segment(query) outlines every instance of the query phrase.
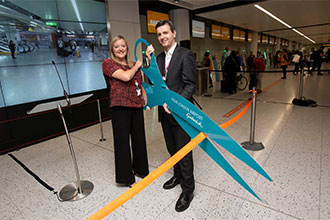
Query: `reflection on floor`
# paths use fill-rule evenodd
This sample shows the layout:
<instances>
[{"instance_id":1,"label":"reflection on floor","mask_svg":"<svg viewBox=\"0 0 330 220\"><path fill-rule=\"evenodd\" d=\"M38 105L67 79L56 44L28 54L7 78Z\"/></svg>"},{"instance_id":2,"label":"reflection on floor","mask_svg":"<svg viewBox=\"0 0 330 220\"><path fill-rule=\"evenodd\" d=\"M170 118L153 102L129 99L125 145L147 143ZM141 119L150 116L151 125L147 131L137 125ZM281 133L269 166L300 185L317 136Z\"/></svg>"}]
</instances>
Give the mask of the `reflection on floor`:
<instances>
[{"instance_id":1,"label":"reflection on floor","mask_svg":"<svg viewBox=\"0 0 330 220\"><path fill-rule=\"evenodd\" d=\"M210 159L198 146L193 150L194 156L196 186L195 197L187 210L179 214L173 209L181 191L179 186L171 190L163 190L162 185L172 174L172 170L166 173L132 199L104 219L228 219L232 220L241 219L290 219L323 220L330 219L330 125L329 121L330 115L330 78L330 74L306 76L303 95L307 98L316 100L319 107L305 107L295 106L290 103L298 92L298 77L288 73L288 78L281 81L257 97L255 141L264 143L265 149L257 152L248 151L252 157L259 162L272 178L274 182L269 182L222 149L221 151L226 157L246 179L251 186L269 203L261 203L248 193ZM59 202L56 197L37 182L7 155L0 156L0 190L1 196L0 219L65 219L80 220L89 217L128 189L116 186L114 178L114 158L111 120L103 123L106 141L101 143L99 124L71 133L71 135L82 179L91 181L95 187L93 192L83 200L72 202ZM65 185L75 180L74 170L65 136L61 136L11 153L58 191ZM216 122L220 124L230 120L222 116L251 96L246 90L233 95L219 93L219 83L215 84L210 97L199 96L195 97L205 112ZM145 113L145 120L149 162L151 172L169 158L165 145L160 125L157 121L157 111L154 109ZM225 130L239 143L250 140L250 110L242 118ZM270 73L263 76L263 86L264 88L281 78L281 73Z\"/></svg>"}]
</instances>

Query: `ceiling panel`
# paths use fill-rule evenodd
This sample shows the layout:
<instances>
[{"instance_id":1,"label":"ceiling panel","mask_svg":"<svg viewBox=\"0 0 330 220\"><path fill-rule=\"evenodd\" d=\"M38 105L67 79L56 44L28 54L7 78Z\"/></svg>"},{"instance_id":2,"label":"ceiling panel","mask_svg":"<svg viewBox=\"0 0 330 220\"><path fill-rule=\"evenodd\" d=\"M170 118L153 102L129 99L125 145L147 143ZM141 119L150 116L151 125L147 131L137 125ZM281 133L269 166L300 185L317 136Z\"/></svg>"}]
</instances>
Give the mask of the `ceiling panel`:
<instances>
[{"instance_id":1,"label":"ceiling panel","mask_svg":"<svg viewBox=\"0 0 330 220\"><path fill-rule=\"evenodd\" d=\"M330 1L328 0L317 1L305 0L289 0L287 1L279 0L260 1L258 4L293 27L299 27L311 25L320 25L319 27L307 28L296 28L300 31L318 43L322 43L327 42L330 32L329 25L325 26L321 24L330 24ZM267 31L267 34L307 44L312 43L291 30L287 31L269 31L271 30L284 29L286 27L267 15L256 8L251 4L247 5L220 10L197 14L196 15L206 18L252 30L252 31L261 32Z\"/></svg>"}]
</instances>

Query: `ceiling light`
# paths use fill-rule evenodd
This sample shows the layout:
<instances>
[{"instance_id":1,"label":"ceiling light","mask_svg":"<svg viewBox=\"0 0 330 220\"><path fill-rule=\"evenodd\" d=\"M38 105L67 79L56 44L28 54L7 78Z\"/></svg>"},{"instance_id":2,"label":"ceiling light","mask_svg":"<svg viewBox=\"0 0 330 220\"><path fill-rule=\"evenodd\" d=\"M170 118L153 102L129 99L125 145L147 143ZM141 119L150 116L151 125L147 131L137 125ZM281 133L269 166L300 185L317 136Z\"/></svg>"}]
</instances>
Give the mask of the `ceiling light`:
<instances>
[{"instance_id":1,"label":"ceiling light","mask_svg":"<svg viewBox=\"0 0 330 220\"><path fill-rule=\"evenodd\" d=\"M78 21L81 21L79 23L82 31L84 31L83 25L82 25L79 11L77 5L76 0L71 0L71 2L73 6L75 13L77 17Z\"/></svg>"},{"instance_id":2,"label":"ceiling light","mask_svg":"<svg viewBox=\"0 0 330 220\"><path fill-rule=\"evenodd\" d=\"M257 4L256 4L253 6L257 8L268 15L279 22L287 27L300 35L313 43L315 43L315 41L311 39L294 28L277 17L268 11Z\"/></svg>"},{"instance_id":3,"label":"ceiling light","mask_svg":"<svg viewBox=\"0 0 330 220\"><path fill-rule=\"evenodd\" d=\"M278 18L274 15L265 9L260 6L256 4L255 6L254 4L254 6L268 15L278 21L284 25L289 28L293 28L292 27L280 19Z\"/></svg>"}]
</instances>

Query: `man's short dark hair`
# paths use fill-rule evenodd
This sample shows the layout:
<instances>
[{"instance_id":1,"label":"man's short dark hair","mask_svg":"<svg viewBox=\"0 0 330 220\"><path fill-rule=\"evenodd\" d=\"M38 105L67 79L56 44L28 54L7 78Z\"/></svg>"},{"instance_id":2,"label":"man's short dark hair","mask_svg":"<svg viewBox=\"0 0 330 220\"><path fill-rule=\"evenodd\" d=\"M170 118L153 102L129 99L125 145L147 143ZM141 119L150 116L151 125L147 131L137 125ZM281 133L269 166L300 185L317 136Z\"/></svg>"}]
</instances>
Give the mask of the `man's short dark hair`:
<instances>
[{"instance_id":1,"label":"man's short dark hair","mask_svg":"<svg viewBox=\"0 0 330 220\"><path fill-rule=\"evenodd\" d=\"M168 24L170 27L171 32L174 33L175 29L175 27L173 23L171 21L167 20L162 20L160 21L156 24L155 30L156 28L156 31L158 27Z\"/></svg>"}]
</instances>

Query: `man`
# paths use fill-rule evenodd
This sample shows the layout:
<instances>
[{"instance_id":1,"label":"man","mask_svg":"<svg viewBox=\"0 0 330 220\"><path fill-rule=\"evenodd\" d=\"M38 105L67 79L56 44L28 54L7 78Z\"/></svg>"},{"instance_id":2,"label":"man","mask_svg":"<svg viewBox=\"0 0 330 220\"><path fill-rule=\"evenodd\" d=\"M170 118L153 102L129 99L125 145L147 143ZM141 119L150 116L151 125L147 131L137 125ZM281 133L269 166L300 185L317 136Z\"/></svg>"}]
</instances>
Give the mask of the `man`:
<instances>
[{"instance_id":1,"label":"man","mask_svg":"<svg viewBox=\"0 0 330 220\"><path fill-rule=\"evenodd\" d=\"M157 63L163 78L169 89L181 95L190 101L195 90L195 79L196 71L194 54L191 51L180 46L175 42L176 32L173 23L167 20L162 20L156 24L156 31L159 42L165 50L157 56ZM190 152L180 161L174 166L174 175L171 179L164 183L163 188L167 190L175 187L176 185L181 184L182 192L175 206L175 210L179 212L186 210L192 201L195 184L193 173L193 163L192 152ZM176 121L165 103L163 106L158 108L159 121L161 122L167 148L171 156L173 155L189 142L190 138L187 134ZM146 51L146 55L150 58L150 54L154 52L154 48L151 44Z\"/></svg>"},{"instance_id":2,"label":"man","mask_svg":"<svg viewBox=\"0 0 330 220\"><path fill-rule=\"evenodd\" d=\"M323 54L324 46L321 46L319 49L312 54L311 59L313 59L314 63L313 67L312 68L309 72L312 76L313 71L317 68L317 75L324 75L321 72L321 67L323 60L324 52Z\"/></svg>"},{"instance_id":3,"label":"man","mask_svg":"<svg viewBox=\"0 0 330 220\"><path fill-rule=\"evenodd\" d=\"M62 37L59 37L57 42L58 50L57 55L58 53L58 55L63 57L64 55L64 43L62 39Z\"/></svg>"},{"instance_id":4,"label":"man","mask_svg":"<svg viewBox=\"0 0 330 220\"><path fill-rule=\"evenodd\" d=\"M9 48L11 52L12 59L16 59L15 54L16 47L14 42L11 40L10 39Z\"/></svg>"}]
</instances>

